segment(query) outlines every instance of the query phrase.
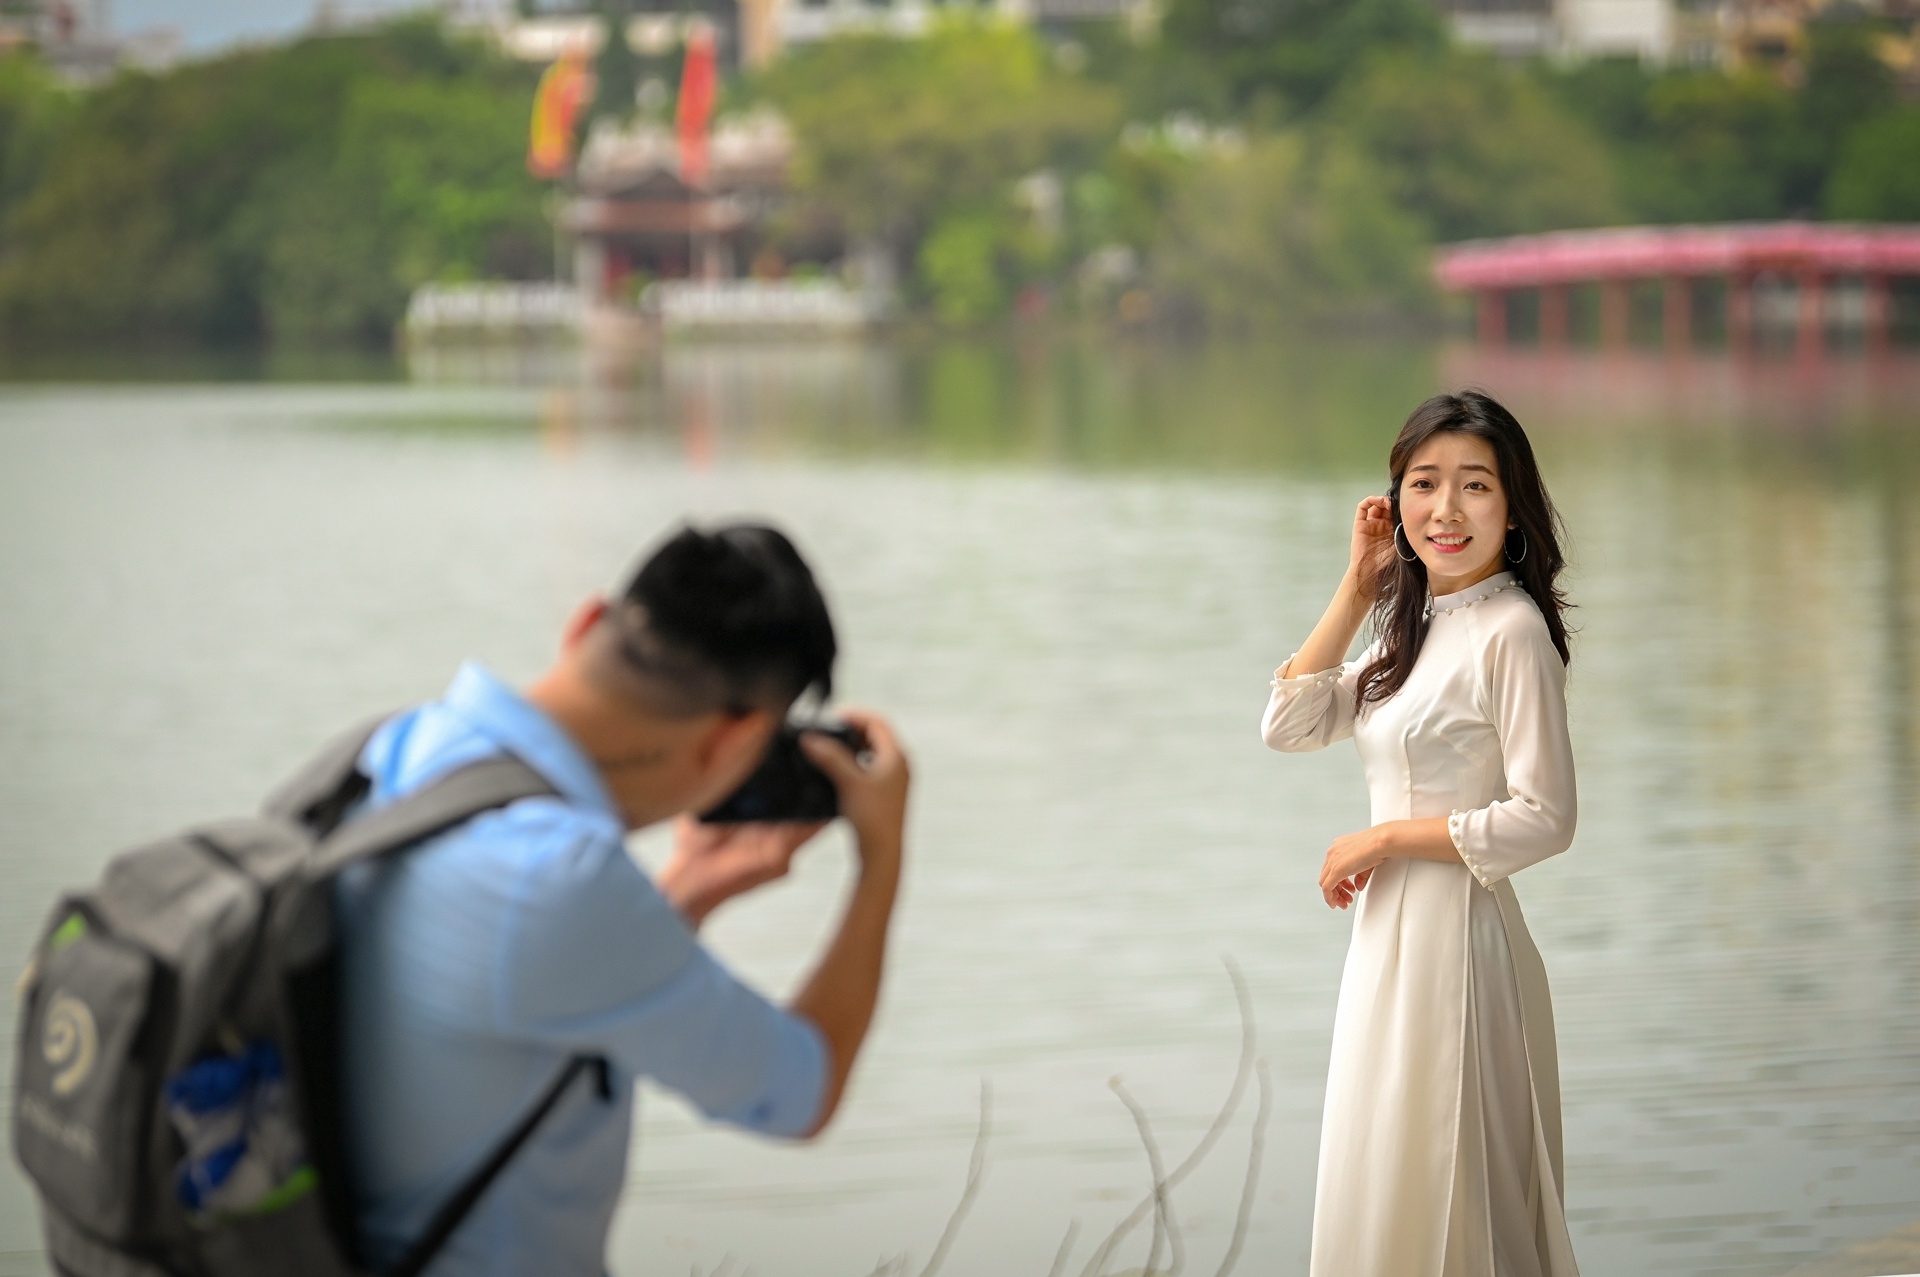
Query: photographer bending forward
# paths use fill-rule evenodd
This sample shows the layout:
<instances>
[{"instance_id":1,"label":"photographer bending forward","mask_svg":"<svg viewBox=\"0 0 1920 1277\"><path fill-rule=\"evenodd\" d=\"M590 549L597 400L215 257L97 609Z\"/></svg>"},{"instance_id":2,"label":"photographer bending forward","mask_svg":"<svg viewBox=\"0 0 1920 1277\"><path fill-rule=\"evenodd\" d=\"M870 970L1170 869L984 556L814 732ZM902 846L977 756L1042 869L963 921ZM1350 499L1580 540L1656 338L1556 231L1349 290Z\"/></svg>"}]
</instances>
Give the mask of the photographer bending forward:
<instances>
[{"instance_id":1,"label":"photographer bending forward","mask_svg":"<svg viewBox=\"0 0 1920 1277\"><path fill-rule=\"evenodd\" d=\"M602 1277L606 1235L626 1169L634 1082L643 1075L682 1094L709 1116L772 1136L811 1137L833 1116L874 1011L901 862L908 764L884 720L849 712L872 749L864 763L833 739L805 735L801 748L832 781L858 842L859 876L836 935L790 1008L779 1009L729 975L694 939L701 919L726 899L778 877L821 824L703 825L691 820L742 784L802 693L829 694L836 644L826 606L807 567L786 537L765 527L679 532L646 561L618 600L590 600L570 620L556 664L521 694L469 664L440 698L387 721L361 756L378 806L473 761L506 752L540 772L559 796L518 800L343 882L345 1050L349 1135L362 1240L376 1271L402 1252L572 1056L601 1055L610 1063L613 1103L572 1087L428 1268L433 1276ZM675 851L655 883L625 852L627 832L677 817Z\"/></svg>"}]
</instances>

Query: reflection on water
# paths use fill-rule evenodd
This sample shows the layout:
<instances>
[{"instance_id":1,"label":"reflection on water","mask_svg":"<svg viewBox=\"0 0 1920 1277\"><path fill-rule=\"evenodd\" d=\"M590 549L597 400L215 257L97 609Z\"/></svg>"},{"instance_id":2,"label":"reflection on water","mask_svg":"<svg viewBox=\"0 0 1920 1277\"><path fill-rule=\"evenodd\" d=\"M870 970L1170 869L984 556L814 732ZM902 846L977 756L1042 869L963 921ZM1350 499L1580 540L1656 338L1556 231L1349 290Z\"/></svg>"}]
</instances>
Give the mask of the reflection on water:
<instances>
[{"instance_id":1,"label":"reflection on water","mask_svg":"<svg viewBox=\"0 0 1920 1277\"><path fill-rule=\"evenodd\" d=\"M950 342L907 348L861 344L690 345L579 358L565 349L422 349L409 357L416 381L444 385L498 384L548 387L541 423L560 445L576 432L669 433L680 440L690 463L701 464L721 442L742 458L821 456L920 461L1051 462L1110 467L1286 465L1311 462L1369 466L1372 437L1355 424L1397 420L1434 383L1436 354L1426 348L1331 348L1281 344L1259 351L1035 342L1028 344Z\"/></svg>"},{"instance_id":2,"label":"reflection on water","mask_svg":"<svg viewBox=\"0 0 1920 1277\"><path fill-rule=\"evenodd\" d=\"M693 347L597 363L560 350L415 356L411 384L15 385L0 401L0 935L0 987L10 989L31 928L59 886L87 877L111 847L198 816L241 807L345 716L431 693L467 654L520 678L536 671L571 600L614 579L638 544L686 513L765 512L793 526L820 565L844 621L849 696L895 710L918 753L915 856L882 1023L844 1119L819 1148L781 1149L702 1127L665 1096L647 1102L612 1255L617 1274L746 1264L768 1277L860 1274L900 1250L925 1258L965 1178L981 1077L996 1095L987 1182L946 1272L1044 1274L1070 1221L1082 1226L1071 1273L1146 1184L1145 1156L1107 1079L1122 1072L1172 1158L1197 1140L1233 1078L1239 1029L1222 955L1246 968L1277 1095L1243 1272L1302 1272L1332 1002L1348 926L1312 888L1324 844L1365 817L1364 787L1350 751L1287 759L1261 750L1254 728L1271 668L1318 614L1343 553L1345 524L1406 408L1439 385L1477 382L1509 398L1533 430L1573 533L1579 636L1572 694L1584 813L1576 849L1517 882L1554 980L1566 1098L1570 1212L1588 1274L1771 1272L1920 1216L1920 883L1913 826L1919 520L1906 499L1920 364L1839 360L1812 366L1401 348L1190 349L956 344L935 346ZM789 987L836 901L846 856L838 845L805 859L793 879L717 918L711 939L756 980ZM1194 1271L1210 1271L1232 1233L1252 1106L1175 1199ZM0 1172L0 1273L39 1271L24 1186Z\"/></svg>"}]
</instances>

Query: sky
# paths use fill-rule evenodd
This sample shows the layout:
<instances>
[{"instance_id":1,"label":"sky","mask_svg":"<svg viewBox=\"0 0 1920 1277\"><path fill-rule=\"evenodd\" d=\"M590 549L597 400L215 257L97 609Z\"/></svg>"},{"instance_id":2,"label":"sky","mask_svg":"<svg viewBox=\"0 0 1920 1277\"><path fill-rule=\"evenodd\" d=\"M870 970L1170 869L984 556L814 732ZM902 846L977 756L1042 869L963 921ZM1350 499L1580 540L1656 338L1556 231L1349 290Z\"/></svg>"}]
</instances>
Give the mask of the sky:
<instances>
[{"instance_id":1,"label":"sky","mask_svg":"<svg viewBox=\"0 0 1920 1277\"><path fill-rule=\"evenodd\" d=\"M113 29L122 34L166 26L178 31L184 50L194 54L210 52L238 42L270 40L289 36L310 25L318 0L109 0ZM421 7L422 0L351 0L335 7L356 16L375 11L394 11Z\"/></svg>"}]
</instances>

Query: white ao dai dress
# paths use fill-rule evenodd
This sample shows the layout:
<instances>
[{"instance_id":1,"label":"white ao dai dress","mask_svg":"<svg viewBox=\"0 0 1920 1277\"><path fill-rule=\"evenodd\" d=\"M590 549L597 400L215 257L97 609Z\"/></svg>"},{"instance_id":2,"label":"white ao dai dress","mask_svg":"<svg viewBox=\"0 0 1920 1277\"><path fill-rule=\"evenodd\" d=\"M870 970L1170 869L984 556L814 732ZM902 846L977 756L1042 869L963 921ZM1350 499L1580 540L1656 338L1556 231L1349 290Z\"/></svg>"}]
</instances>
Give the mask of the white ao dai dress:
<instances>
[{"instance_id":1,"label":"white ao dai dress","mask_svg":"<svg viewBox=\"0 0 1920 1277\"><path fill-rule=\"evenodd\" d=\"M1374 822L1444 816L1463 864L1395 858L1381 864L1358 899L1336 1015L1325 1105L1312 1240L1311 1277L1577 1277L1564 1213L1557 1057L1547 977L1508 879L1513 873L1568 848L1576 825L1576 788L1564 699L1565 670L1535 603L1507 572L1433 602L1430 629L1410 676L1398 694L1355 715L1354 690L1363 661L1297 678L1276 676L1263 723L1264 741L1275 750L1309 752L1352 735L1362 756Z\"/></svg>"}]
</instances>

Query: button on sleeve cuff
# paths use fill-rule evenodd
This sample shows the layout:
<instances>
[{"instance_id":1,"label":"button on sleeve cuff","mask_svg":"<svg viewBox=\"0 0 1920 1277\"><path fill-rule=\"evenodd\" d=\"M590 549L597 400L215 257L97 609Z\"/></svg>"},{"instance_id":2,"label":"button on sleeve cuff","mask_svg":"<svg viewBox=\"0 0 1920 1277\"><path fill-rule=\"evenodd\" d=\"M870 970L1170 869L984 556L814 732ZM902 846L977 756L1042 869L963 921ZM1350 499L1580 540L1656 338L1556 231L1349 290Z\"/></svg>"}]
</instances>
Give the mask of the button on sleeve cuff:
<instances>
[{"instance_id":1,"label":"button on sleeve cuff","mask_svg":"<svg viewBox=\"0 0 1920 1277\"><path fill-rule=\"evenodd\" d=\"M1490 889L1506 875L1494 873L1475 849L1469 824L1470 813L1456 810L1447 817L1447 826L1450 838L1466 866L1483 887Z\"/></svg>"},{"instance_id":2,"label":"button on sleeve cuff","mask_svg":"<svg viewBox=\"0 0 1920 1277\"><path fill-rule=\"evenodd\" d=\"M1338 682L1345 672L1345 666L1336 666L1308 675L1290 676L1287 672L1297 652L1275 670L1271 686L1276 689L1295 691L1312 689Z\"/></svg>"},{"instance_id":3,"label":"button on sleeve cuff","mask_svg":"<svg viewBox=\"0 0 1920 1277\"><path fill-rule=\"evenodd\" d=\"M1269 701L1262 720L1262 738L1269 747L1282 752L1303 752L1316 750L1351 735L1354 717L1351 693L1344 681L1352 666L1337 666L1300 677L1285 677L1293 657L1275 671Z\"/></svg>"}]
</instances>

